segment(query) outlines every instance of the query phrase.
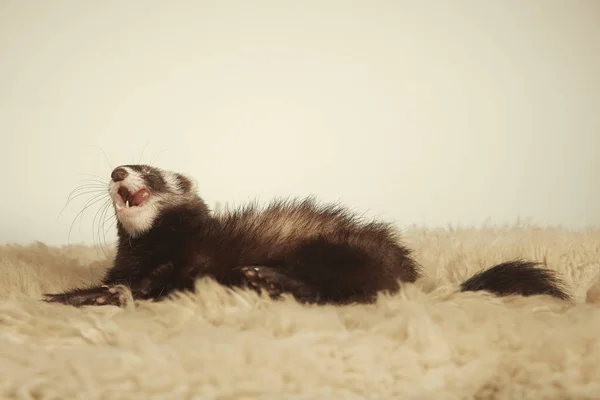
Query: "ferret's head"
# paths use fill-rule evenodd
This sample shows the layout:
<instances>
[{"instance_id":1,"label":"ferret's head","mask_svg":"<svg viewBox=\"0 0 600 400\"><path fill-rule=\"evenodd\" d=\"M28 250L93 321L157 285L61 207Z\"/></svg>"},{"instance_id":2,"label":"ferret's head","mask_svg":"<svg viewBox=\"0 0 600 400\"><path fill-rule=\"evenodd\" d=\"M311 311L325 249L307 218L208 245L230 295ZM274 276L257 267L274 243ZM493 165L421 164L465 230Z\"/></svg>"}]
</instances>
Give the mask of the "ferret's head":
<instances>
[{"instance_id":1,"label":"ferret's head","mask_svg":"<svg viewBox=\"0 0 600 400\"><path fill-rule=\"evenodd\" d=\"M108 189L115 211L117 219L128 234L132 237L136 237L142 235L151 229L157 217L165 210L191 201L198 198L195 183L189 178L180 174L145 165L122 165L112 171Z\"/></svg>"}]
</instances>

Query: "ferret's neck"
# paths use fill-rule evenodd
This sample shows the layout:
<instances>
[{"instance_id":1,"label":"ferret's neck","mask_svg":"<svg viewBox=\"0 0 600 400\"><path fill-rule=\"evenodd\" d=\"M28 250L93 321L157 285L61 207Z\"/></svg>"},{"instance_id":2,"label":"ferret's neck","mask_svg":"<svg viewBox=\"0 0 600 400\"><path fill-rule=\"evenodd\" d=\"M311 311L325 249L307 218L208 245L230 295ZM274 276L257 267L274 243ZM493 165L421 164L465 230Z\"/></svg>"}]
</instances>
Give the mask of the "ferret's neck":
<instances>
[{"instance_id":1,"label":"ferret's neck","mask_svg":"<svg viewBox=\"0 0 600 400\"><path fill-rule=\"evenodd\" d=\"M120 242L129 244L133 241L151 241L155 239L164 240L165 237L171 237L174 235L184 235L196 231L204 225L208 223L212 220L209 209L201 199L191 201L165 209L156 217L150 230L138 236L133 236L128 233L119 222L117 225L118 237Z\"/></svg>"}]
</instances>

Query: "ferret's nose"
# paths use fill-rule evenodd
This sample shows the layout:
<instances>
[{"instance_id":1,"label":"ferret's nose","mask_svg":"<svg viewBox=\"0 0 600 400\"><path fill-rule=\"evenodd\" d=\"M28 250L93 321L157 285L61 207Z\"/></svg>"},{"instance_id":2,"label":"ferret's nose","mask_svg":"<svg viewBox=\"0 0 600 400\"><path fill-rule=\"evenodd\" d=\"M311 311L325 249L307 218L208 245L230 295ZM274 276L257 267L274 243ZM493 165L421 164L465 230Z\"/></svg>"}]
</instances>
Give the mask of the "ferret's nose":
<instances>
[{"instance_id":1,"label":"ferret's nose","mask_svg":"<svg viewBox=\"0 0 600 400\"><path fill-rule=\"evenodd\" d=\"M111 176L111 177L114 182L118 182L123 181L128 175L128 173L124 168L118 167L112 171Z\"/></svg>"}]
</instances>

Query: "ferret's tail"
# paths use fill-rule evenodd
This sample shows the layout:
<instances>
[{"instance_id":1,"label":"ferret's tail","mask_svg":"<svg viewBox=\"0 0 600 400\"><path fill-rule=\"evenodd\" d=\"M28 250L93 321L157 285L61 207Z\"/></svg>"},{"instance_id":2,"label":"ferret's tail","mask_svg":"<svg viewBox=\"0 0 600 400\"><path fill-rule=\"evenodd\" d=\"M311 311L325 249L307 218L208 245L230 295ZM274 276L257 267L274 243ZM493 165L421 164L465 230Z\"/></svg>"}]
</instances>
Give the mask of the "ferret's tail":
<instances>
[{"instance_id":1,"label":"ferret's tail","mask_svg":"<svg viewBox=\"0 0 600 400\"><path fill-rule=\"evenodd\" d=\"M565 300L569 300L570 298L565 289L562 282L557 276L554 271L538 267L539 263L517 260L499 264L476 274L461 284L461 291L487 291L495 294L499 296L518 295L526 296L539 295L548 295Z\"/></svg>"}]
</instances>

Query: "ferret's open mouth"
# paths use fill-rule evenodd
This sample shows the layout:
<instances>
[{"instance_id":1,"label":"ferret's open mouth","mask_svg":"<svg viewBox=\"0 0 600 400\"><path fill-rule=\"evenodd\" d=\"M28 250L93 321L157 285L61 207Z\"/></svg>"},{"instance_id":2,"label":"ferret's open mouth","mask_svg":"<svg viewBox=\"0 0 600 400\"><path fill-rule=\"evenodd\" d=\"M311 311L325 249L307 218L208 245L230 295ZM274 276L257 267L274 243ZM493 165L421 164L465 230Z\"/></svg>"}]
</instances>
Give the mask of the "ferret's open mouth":
<instances>
[{"instance_id":1,"label":"ferret's open mouth","mask_svg":"<svg viewBox=\"0 0 600 400\"><path fill-rule=\"evenodd\" d=\"M146 202L150 196L150 190L143 188L133 193L129 191L126 187L122 186L118 190L119 195L123 201L125 208L138 207L142 206Z\"/></svg>"}]
</instances>

